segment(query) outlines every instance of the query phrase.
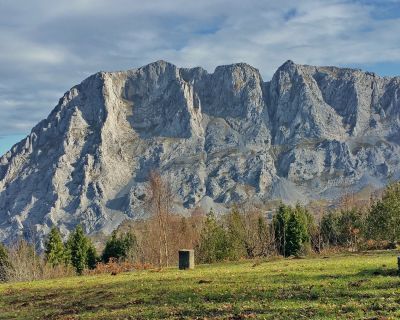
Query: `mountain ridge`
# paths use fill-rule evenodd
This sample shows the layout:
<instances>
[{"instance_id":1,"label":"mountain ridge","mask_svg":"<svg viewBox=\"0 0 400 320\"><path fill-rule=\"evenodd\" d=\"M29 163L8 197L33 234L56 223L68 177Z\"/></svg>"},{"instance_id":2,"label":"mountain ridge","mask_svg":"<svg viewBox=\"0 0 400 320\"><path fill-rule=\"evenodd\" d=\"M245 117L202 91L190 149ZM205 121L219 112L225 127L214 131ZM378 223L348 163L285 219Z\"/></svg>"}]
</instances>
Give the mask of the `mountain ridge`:
<instances>
[{"instance_id":1,"label":"mountain ridge","mask_svg":"<svg viewBox=\"0 0 400 320\"><path fill-rule=\"evenodd\" d=\"M144 203L147 176L151 169L157 169L168 178L178 199L184 206L181 211L203 203L222 209L225 204L246 201L262 203L279 197L289 202L338 197L343 187L356 191L370 184L377 188L392 180L400 179L400 145L400 77L382 77L356 69L300 65L288 60L275 73L270 81L263 81L260 71L244 62L216 67L212 74L200 67L181 68L160 59L143 67L126 71L95 73L65 93L48 117L37 124L28 136L0 158L0 241L6 241L32 228L42 237L54 223L65 234L78 223L82 223L88 232L103 230L108 233L126 218L139 218L145 216Z\"/></svg>"}]
</instances>

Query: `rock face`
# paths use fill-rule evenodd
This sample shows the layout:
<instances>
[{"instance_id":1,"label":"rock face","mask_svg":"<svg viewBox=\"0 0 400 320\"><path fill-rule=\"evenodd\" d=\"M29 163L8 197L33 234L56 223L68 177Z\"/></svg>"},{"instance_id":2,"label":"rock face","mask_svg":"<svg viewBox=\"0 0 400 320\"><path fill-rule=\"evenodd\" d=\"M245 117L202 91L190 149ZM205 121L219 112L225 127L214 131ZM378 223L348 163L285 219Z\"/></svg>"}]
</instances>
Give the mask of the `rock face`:
<instances>
[{"instance_id":1,"label":"rock face","mask_svg":"<svg viewBox=\"0 0 400 320\"><path fill-rule=\"evenodd\" d=\"M400 179L400 77L384 78L358 70L297 65L289 60L277 70L270 82L264 82L257 69L243 63L218 67L211 75L201 68L183 69L162 60L137 69L121 72L100 72L88 78L65 94L48 117L33 128L31 134L0 158L0 241L7 241L32 229L42 237L52 225L57 225L65 235L78 223L82 223L88 232L100 230L110 231L124 219L141 217L146 214L143 207L146 196L146 181L150 170L157 169L170 180L179 202L186 208L207 204L218 205L252 200L263 203L274 198L290 202L324 198L331 199L341 195L343 188L356 191L366 186L380 187L392 180Z\"/></svg>"}]
</instances>

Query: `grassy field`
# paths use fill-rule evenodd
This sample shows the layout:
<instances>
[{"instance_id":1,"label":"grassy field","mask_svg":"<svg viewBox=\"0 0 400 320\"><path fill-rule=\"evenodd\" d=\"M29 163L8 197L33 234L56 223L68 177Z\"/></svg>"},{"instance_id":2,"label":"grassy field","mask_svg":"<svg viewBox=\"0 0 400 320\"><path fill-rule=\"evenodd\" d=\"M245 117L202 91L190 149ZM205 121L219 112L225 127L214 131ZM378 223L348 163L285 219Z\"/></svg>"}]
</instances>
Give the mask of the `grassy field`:
<instances>
[{"instance_id":1,"label":"grassy field","mask_svg":"<svg viewBox=\"0 0 400 320\"><path fill-rule=\"evenodd\" d=\"M44 281L0 285L0 319L253 319L400 319L400 279L397 275L397 252L391 251L309 258L305 259L282 259L271 261L249 261L198 266L194 271L180 271L172 268L158 272L154 270L125 273L114 276L108 275L75 277Z\"/></svg>"}]
</instances>

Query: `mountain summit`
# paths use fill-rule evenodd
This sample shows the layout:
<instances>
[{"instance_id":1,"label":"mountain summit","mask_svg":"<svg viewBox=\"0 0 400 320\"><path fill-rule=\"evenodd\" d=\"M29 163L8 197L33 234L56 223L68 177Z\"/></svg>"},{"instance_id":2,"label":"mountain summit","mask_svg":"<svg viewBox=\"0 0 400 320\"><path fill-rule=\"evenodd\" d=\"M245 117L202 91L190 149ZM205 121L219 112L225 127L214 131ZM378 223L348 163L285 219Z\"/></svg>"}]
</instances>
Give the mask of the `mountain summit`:
<instances>
[{"instance_id":1,"label":"mountain summit","mask_svg":"<svg viewBox=\"0 0 400 320\"><path fill-rule=\"evenodd\" d=\"M258 70L244 63L217 67L212 75L202 68L179 68L165 61L158 61L143 67L123 72L98 72L66 92L50 115L33 128L31 134L0 158L0 241L8 241L32 228L42 237L56 224L65 234L79 222L88 232L102 230L109 232L126 218L140 218L145 214L146 182L150 170L156 169L169 180L183 210L200 205L211 206L247 201L263 203L276 198L291 202L324 198L333 199L341 195L344 189L357 191L367 186L378 188L390 181L400 179L400 77L383 78L371 73L350 69L301 65L288 61L279 68L269 82L264 82Z\"/></svg>"}]
</instances>

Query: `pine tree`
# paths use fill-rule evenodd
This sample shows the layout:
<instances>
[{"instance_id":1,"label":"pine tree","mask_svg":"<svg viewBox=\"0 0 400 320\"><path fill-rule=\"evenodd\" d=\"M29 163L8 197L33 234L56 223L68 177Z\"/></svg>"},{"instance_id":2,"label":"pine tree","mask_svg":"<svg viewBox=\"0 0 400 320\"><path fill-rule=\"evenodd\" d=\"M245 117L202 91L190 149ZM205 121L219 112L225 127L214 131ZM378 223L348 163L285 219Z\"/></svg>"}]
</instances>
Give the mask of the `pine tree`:
<instances>
[{"instance_id":1,"label":"pine tree","mask_svg":"<svg viewBox=\"0 0 400 320\"><path fill-rule=\"evenodd\" d=\"M304 232L303 227L300 215L295 211L293 210L290 214L287 222L286 231L285 252L285 256L295 255L299 254L302 247L303 241L303 236Z\"/></svg>"},{"instance_id":2,"label":"pine tree","mask_svg":"<svg viewBox=\"0 0 400 320\"><path fill-rule=\"evenodd\" d=\"M118 260L122 260L133 259L137 248L137 242L136 238L133 233L129 232L124 234L118 235L116 231L114 231L111 236L108 240L103 251L102 258L103 262L107 263L110 258L114 258Z\"/></svg>"},{"instance_id":3,"label":"pine tree","mask_svg":"<svg viewBox=\"0 0 400 320\"><path fill-rule=\"evenodd\" d=\"M48 236L47 240L45 244L45 253L47 262L51 264L53 267L58 265L62 263L64 260L64 246L62 241L61 236L57 228L53 227L50 232Z\"/></svg>"},{"instance_id":4,"label":"pine tree","mask_svg":"<svg viewBox=\"0 0 400 320\"><path fill-rule=\"evenodd\" d=\"M372 239L377 240L388 240L394 245L400 238L400 181L387 187L381 200L377 201L372 207L367 218L367 236Z\"/></svg>"},{"instance_id":5,"label":"pine tree","mask_svg":"<svg viewBox=\"0 0 400 320\"><path fill-rule=\"evenodd\" d=\"M303 248L310 242L310 233L314 226L314 220L310 213L303 207L297 204L295 208L281 204L276 215L275 214L273 222L275 239L278 252L284 256L298 255Z\"/></svg>"},{"instance_id":6,"label":"pine tree","mask_svg":"<svg viewBox=\"0 0 400 320\"><path fill-rule=\"evenodd\" d=\"M329 213L323 215L321 221L321 232L322 240L324 244L324 246L331 246L329 245L335 246L338 244L339 238L339 219L338 215L334 212L327 212Z\"/></svg>"},{"instance_id":7,"label":"pine tree","mask_svg":"<svg viewBox=\"0 0 400 320\"><path fill-rule=\"evenodd\" d=\"M229 253L228 248L228 238L226 233L222 226L218 223L214 214L212 210L207 214L206 222L205 220L200 236L200 239L198 247L198 257L199 261L206 263L210 263L223 260L227 258Z\"/></svg>"},{"instance_id":8,"label":"pine tree","mask_svg":"<svg viewBox=\"0 0 400 320\"><path fill-rule=\"evenodd\" d=\"M72 265L75 269L78 275L81 275L87 266L88 256L89 242L84 233L82 226L78 225L75 230L71 234L68 241L68 248L70 259Z\"/></svg>"},{"instance_id":9,"label":"pine tree","mask_svg":"<svg viewBox=\"0 0 400 320\"><path fill-rule=\"evenodd\" d=\"M93 244L89 241L87 252L87 267L90 269L95 269L98 261L99 260L96 249L95 248Z\"/></svg>"},{"instance_id":10,"label":"pine tree","mask_svg":"<svg viewBox=\"0 0 400 320\"><path fill-rule=\"evenodd\" d=\"M286 248L286 234L287 224L290 214L290 207L287 206L282 203L281 203L276 214L273 219L274 234L275 240L276 248L279 254L286 256L285 250Z\"/></svg>"}]
</instances>

